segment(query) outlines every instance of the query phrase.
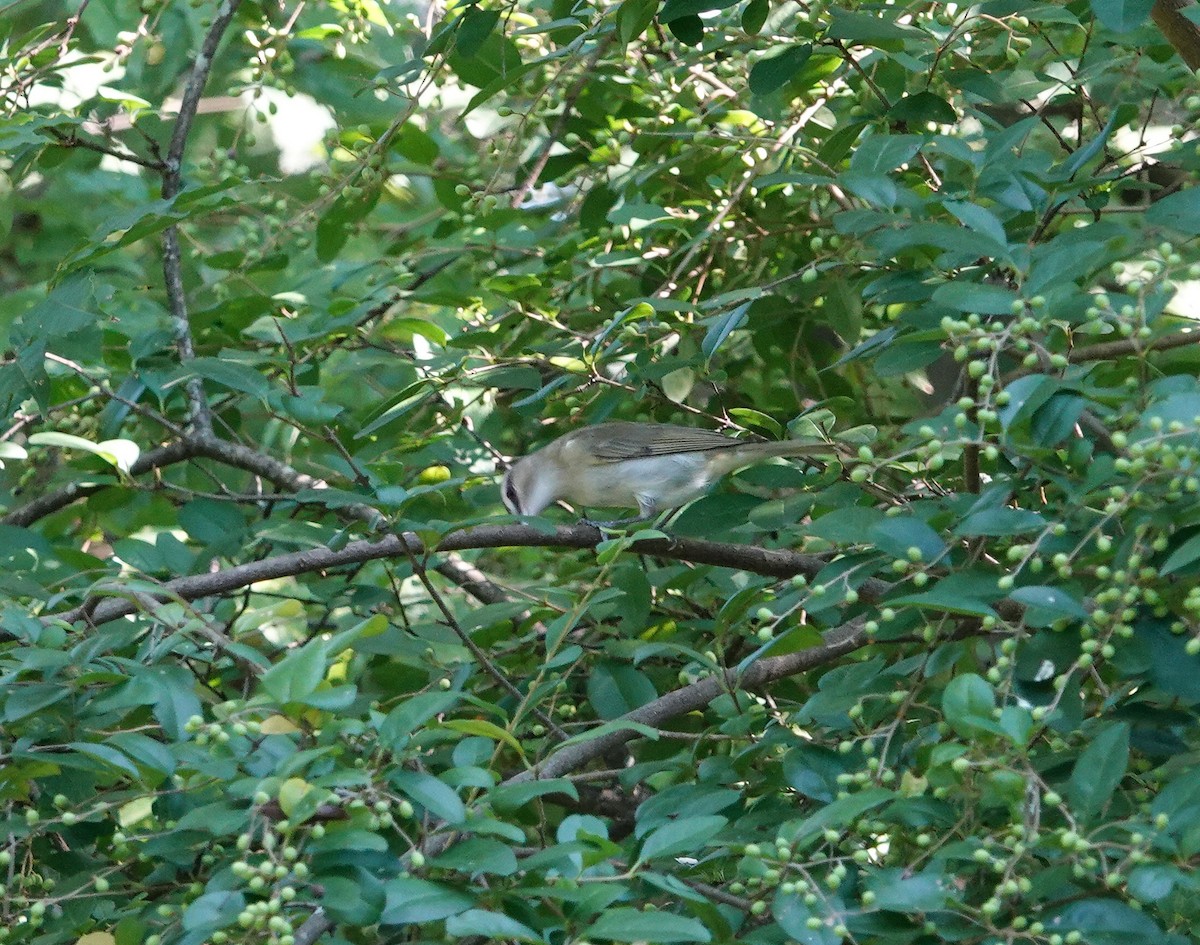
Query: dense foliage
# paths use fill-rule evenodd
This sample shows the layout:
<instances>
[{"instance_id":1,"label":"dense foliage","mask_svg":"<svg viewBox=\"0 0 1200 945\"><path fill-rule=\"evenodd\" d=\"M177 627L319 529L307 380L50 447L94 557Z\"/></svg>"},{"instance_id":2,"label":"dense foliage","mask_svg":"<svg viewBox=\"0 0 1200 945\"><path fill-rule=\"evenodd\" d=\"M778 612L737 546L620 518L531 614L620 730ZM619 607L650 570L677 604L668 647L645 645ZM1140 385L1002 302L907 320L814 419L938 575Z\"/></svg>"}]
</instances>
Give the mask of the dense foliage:
<instances>
[{"instance_id":1,"label":"dense foliage","mask_svg":"<svg viewBox=\"0 0 1200 945\"><path fill-rule=\"evenodd\" d=\"M792 3L767 0L529 0L410 9L371 1L17 1L0 17L0 336L0 503L0 942L91 945L444 941L841 943L1182 943L1199 940L1200 777L1200 358L1188 332L1200 289L1196 5L1128 0L1044 4ZM494 478L504 463L574 425L612 418L668 420L761 436L831 437L845 460L753 466L667 523L603 535L560 509L526 522L504 515Z\"/></svg>"}]
</instances>

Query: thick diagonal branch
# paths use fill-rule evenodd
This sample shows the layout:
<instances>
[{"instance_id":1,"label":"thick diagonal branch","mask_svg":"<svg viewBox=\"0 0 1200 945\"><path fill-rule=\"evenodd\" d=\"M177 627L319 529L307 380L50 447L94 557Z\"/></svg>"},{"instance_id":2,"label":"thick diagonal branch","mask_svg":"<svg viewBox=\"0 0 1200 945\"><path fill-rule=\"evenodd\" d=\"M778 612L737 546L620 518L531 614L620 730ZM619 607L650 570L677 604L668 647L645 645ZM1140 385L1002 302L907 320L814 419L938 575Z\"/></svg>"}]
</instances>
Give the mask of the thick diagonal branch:
<instances>
[{"instance_id":1,"label":"thick diagonal branch","mask_svg":"<svg viewBox=\"0 0 1200 945\"><path fill-rule=\"evenodd\" d=\"M742 670L730 669L669 693L624 715L616 721L659 728L673 719L705 707L722 694L734 689L755 690L779 679L821 666L864 645L868 640L864 619L859 618L829 632L820 645L785 655L763 659ZM507 780L506 785L538 779L553 779L569 773L640 735L636 728L616 729L596 738L565 746L552 754L546 761Z\"/></svg>"},{"instance_id":2,"label":"thick diagonal branch","mask_svg":"<svg viewBox=\"0 0 1200 945\"><path fill-rule=\"evenodd\" d=\"M1187 65L1194 71L1200 71L1200 26L1182 12L1186 8L1197 6L1192 0L1156 0L1151 10L1151 18Z\"/></svg>"}]
</instances>

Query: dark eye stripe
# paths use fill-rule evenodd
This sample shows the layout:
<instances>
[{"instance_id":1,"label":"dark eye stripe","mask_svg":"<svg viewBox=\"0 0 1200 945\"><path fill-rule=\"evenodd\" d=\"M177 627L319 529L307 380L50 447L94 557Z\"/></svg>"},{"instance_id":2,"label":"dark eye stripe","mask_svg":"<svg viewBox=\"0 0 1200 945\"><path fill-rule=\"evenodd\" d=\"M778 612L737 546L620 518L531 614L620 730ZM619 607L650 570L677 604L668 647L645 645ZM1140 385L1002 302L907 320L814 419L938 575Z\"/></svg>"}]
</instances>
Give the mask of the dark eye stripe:
<instances>
[{"instance_id":1,"label":"dark eye stripe","mask_svg":"<svg viewBox=\"0 0 1200 945\"><path fill-rule=\"evenodd\" d=\"M510 479L505 481L505 496L509 508L518 514L522 513L518 495L513 483Z\"/></svg>"}]
</instances>

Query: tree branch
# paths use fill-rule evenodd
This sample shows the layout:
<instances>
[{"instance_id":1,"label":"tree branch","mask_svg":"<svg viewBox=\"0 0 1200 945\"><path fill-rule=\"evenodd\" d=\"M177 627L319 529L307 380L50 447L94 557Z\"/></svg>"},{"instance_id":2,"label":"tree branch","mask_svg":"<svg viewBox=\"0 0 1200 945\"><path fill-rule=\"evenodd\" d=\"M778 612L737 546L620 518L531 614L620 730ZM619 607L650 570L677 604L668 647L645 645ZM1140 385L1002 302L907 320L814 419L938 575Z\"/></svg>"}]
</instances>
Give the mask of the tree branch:
<instances>
[{"instance_id":1,"label":"tree branch","mask_svg":"<svg viewBox=\"0 0 1200 945\"><path fill-rule=\"evenodd\" d=\"M385 558L426 555L429 550L415 534L408 532L375 540L355 541L338 550L319 548L284 554L208 573L177 578L163 585L163 599L177 598L189 601L239 589L258 582L339 568ZM641 540L630 545L629 552L736 569L781 579L801 574L814 578L828 563L822 557L778 549L683 538ZM510 547L537 547L591 549L604 538L597 528L585 525L561 526L551 533L526 525L508 524L476 527L449 534L431 551L444 552ZM97 625L132 613L138 609L134 601L108 598L50 616L71 623L86 618ZM887 582L872 578L858 588L861 598L869 601L881 597L891 587Z\"/></svg>"},{"instance_id":2,"label":"tree branch","mask_svg":"<svg viewBox=\"0 0 1200 945\"><path fill-rule=\"evenodd\" d=\"M294 933L294 945L311 945L326 932L332 930L333 924L322 909L318 908Z\"/></svg>"},{"instance_id":3,"label":"tree branch","mask_svg":"<svg viewBox=\"0 0 1200 945\"><path fill-rule=\"evenodd\" d=\"M193 65L184 93L165 160L162 190L164 200L173 200L182 189L182 164L187 142L218 46L242 0L223 0L214 17ZM185 363L195 357L182 274L181 252L178 225L172 224L163 231L163 272L176 345L180 361ZM212 429L211 416L200 377L194 376L187 380L186 389L191 427L199 434L209 434Z\"/></svg>"},{"instance_id":4,"label":"tree branch","mask_svg":"<svg viewBox=\"0 0 1200 945\"><path fill-rule=\"evenodd\" d=\"M679 716L705 707L719 696L733 689L753 690L776 680L823 665L864 645L869 639L863 626L865 619L859 618L831 631L820 645L792 653L755 662L744 670L730 669L669 693L628 713L617 720L658 727ZM552 754L547 760L506 780L503 784L515 784L533 780L554 779L570 772L639 736L640 732L631 728L612 731L594 739L565 746Z\"/></svg>"},{"instance_id":5,"label":"tree branch","mask_svg":"<svg viewBox=\"0 0 1200 945\"><path fill-rule=\"evenodd\" d=\"M161 161L144 158L127 149L97 143L78 136L74 131L68 133L50 127L49 132L63 148L80 148L89 150L160 172L164 170L165 166Z\"/></svg>"},{"instance_id":6,"label":"tree branch","mask_svg":"<svg viewBox=\"0 0 1200 945\"><path fill-rule=\"evenodd\" d=\"M1200 332L1192 330L1185 330L1180 332L1164 335L1154 339L1145 340L1132 337L1103 342L1071 350L1067 354L1068 361L1073 364L1114 359L1130 355L1164 351L1200 343ZM1036 373L1045 373L1046 368L1040 365L1029 368L1018 368L1004 375L1003 382L1008 383L1021 377Z\"/></svg>"},{"instance_id":7,"label":"tree branch","mask_svg":"<svg viewBox=\"0 0 1200 945\"><path fill-rule=\"evenodd\" d=\"M1151 18L1187 65L1194 71L1200 71L1200 27L1181 12L1185 8L1194 6L1193 0L1156 0L1151 10Z\"/></svg>"},{"instance_id":8,"label":"tree branch","mask_svg":"<svg viewBox=\"0 0 1200 945\"><path fill-rule=\"evenodd\" d=\"M103 489L113 487L112 481L99 482L75 482L47 495L42 496L17 509L9 512L0 520L5 524L20 527L25 527ZM181 440L142 454L130 469L130 475L137 476L152 470L184 461L197 455L196 447L191 441Z\"/></svg>"}]
</instances>

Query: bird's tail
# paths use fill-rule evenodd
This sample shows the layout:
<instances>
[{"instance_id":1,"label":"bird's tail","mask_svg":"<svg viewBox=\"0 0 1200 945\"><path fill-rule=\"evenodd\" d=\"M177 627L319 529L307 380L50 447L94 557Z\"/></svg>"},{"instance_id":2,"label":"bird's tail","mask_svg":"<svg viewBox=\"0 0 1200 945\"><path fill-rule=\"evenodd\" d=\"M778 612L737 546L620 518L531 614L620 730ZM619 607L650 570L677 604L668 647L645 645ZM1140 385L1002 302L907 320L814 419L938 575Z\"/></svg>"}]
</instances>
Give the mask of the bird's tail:
<instances>
[{"instance_id":1,"label":"bird's tail","mask_svg":"<svg viewBox=\"0 0 1200 945\"><path fill-rule=\"evenodd\" d=\"M837 444L825 442L806 442L795 440L779 440L781 441L747 442L739 445L719 458L720 474L724 474L751 464L778 457L819 457L834 459L841 455L841 450Z\"/></svg>"}]
</instances>

